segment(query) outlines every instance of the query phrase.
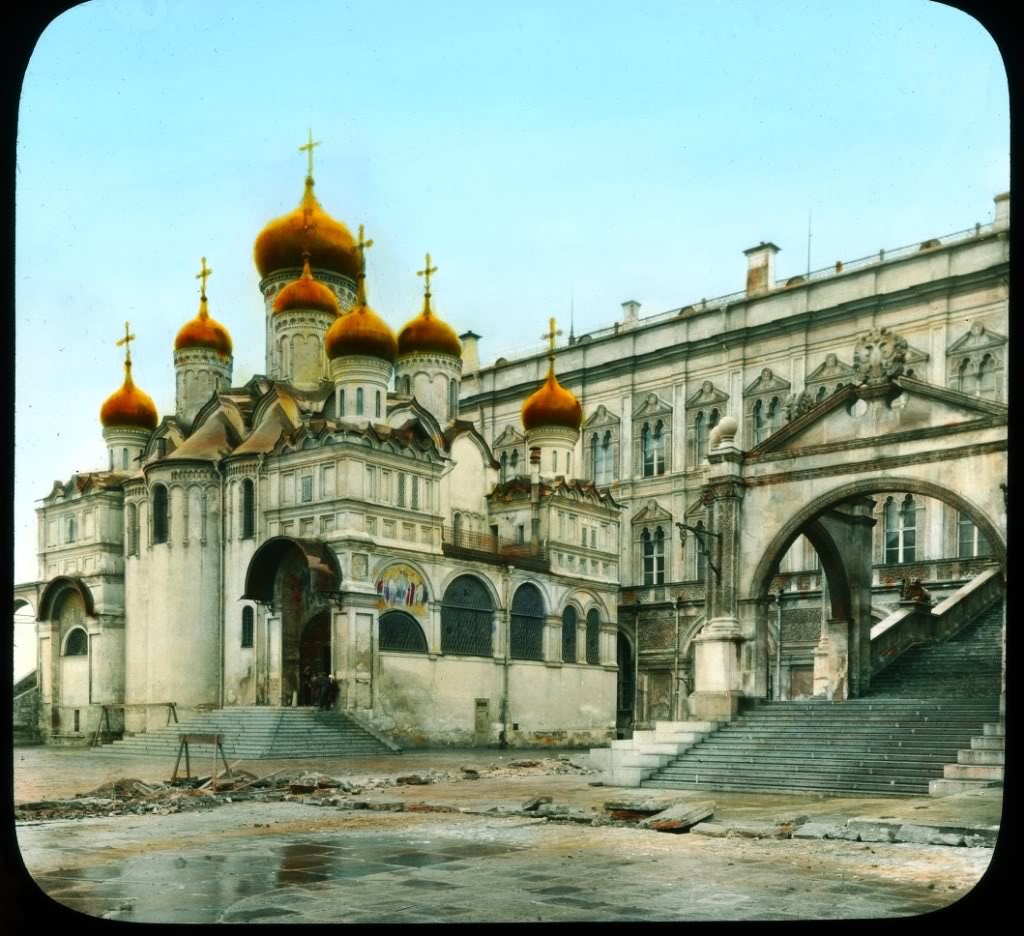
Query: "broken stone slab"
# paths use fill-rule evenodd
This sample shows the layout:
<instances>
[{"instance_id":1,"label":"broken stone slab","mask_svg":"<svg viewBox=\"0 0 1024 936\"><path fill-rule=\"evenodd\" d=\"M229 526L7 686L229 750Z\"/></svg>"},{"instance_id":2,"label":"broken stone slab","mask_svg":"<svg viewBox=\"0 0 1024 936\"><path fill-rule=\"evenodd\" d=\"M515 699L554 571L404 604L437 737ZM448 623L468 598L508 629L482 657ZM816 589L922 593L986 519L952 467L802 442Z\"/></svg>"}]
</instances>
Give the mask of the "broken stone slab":
<instances>
[{"instance_id":1,"label":"broken stone slab","mask_svg":"<svg viewBox=\"0 0 1024 936\"><path fill-rule=\"evenodd\" d=\"M758 839L763 838L787 839L792 837L793 830L784 826L779 826L774 823L749 821L729 821L721 823L727 828L730 837L738 837Z\"/></svg>"},{"instance_id":2,"label":"broken stone slab","mask_svg":"<svg viewBox=\"0 0 1024 936\"><path fill-rule=\"evenodd\" d=\"M654 815L640 822L638 826L660 832L673 833L683 833L689 831L692 827L714 815L715 803L710 802L699 804L679 804Z\"/></svg>"},{"instance_id":3,"label":"broken stone slab","mask_svg":"<svg viewBox=\"0 0 1024 936\"><path fill-rule=\"evenodd\" d=\"M833 837L831 833L838 831L840 826L836 824L819 822L807 822L794 829L792 836L793 839L815 839L819 840Z\"/></svg>"},{"instance_id":4,"label":"broken stone slab","mask_svg":"<svg viewBox=\"0 0 1024 936\"><path fill-rule=\"evenodd\" d=\"M711 822L702 822L692 827L691 833L716 838L723 838L728 836L729 832L729 828L721 823Z\"/></svg>"},{"instance_id":5,"label":"broken stone slab","mask_svg":"<svg viewBox=\"0 0 1024 936\"><path fill-rule=\"evenodd\" d=\"M511 761L508 766L515 768L527 768L540 766L540 762L536 760L518 760L514 761Z\"/></svg>"},{"instance_id":6,"label":"broken stone slab","mask_svg":"<svg viewBox=\"0 0 1024 936\"><path fill-rule=\"evenodd\" d=\"M411 775L404 775L396 778L396 785L426 785L432 782L431 780L422 776L417 774Z\"/></svg>"},{"instance_id":7,"label":"broken stone slab","mask_svg":"<svg viewBox=\"0 0 1024 936\"><path fill-rule=\"evenodd\" d=\"M847 829L858 831L861 842L894 842L898 831L902 823L898 821L888 822L881 820L864 817L850 818L846 823Z\"/></svg>"},{"instance_id":8,"label":"broken stone slab","mask_svg":"<svg viewBox=\"0 0 1024 936\"><path fill-rule=\"evenodd\" d=\"M375 811L383 811L400 812L404 810L404 802L400 800L379 800L377 801L367 801L367 809Z\"/></svg>"},{"instance_id":9,"label":"broken stone slab","mask_svg":"<svg viewBox=\"0 0 1024 936\"><path fill-rule=\"evenodd\" d=\"M535 796L525 801L522 805L521 809L525 811L532 811L538 809L539 806L550 803L553 801L551 796Z\"/></svg>"},{"instance_id":10,"label":"broken stone slab","mask_svg":"<svg viewBox=\"0 0 1024 936\"><path fill-rule=\"evenodd\" d=\"M687 800L680 798L659 798L648 796L628 796L604 802L603 808L613 818L625 821L644 819L677 805L685 804Z\"/></svg>"},{"instance_id":11,"label":"broken stone slab","mask_svg":"<svg viewBox=\"0 0 1024 936\"><path fill-rule=\"evenodd\" d=\"M940 845L959 846L964 845L964 837L961 833L943 830L935 827L908 824L901 825L895 835L895 841L903 843Z\"/></svg>"}]
</instances>

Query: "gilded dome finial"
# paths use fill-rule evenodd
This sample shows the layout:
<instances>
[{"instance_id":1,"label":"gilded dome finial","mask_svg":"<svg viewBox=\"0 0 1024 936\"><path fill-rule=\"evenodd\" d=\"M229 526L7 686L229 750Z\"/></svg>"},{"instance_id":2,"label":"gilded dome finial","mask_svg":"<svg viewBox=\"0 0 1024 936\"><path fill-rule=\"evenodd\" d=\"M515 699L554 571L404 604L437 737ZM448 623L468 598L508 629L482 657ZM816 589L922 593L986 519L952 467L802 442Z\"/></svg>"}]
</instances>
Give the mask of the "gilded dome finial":
<instances>
[{"instance_id":1,"label":"gilded dome finial","mask_svg":"<svg viewBox=\"0 0 1024 936\"><path fill-rule=\"evenodd\" d=\"M307 172L307 183L312 184L313 180L313 152L315 147L321 145L321 141L314 142L311 127L310 129L307 143L299 147L300 152L307 152L308 161Z\"/></svg>"},{"instance_id":2,"label":"gilded dome finial","mask_svg":"<svg viewBox=\"0 0 1024 936\"><path fill-rule=\"evenodd\" d=\"M549 331L542 335L541 338L549 340L549 351L548 356L549 364L549 368L552 373L554 369L556 336L564 334L561 330L556 330L556 319L552 316L549 321Z\"/></svg>"},{"instance_id":3,"label":"gilded dome finial","mask_svg":"<svg viewBox=\"0 0 1024 936\"><path fill-rule=\"evenodd\" d=\"M125 337L116 342L117 347L124 345L126 349L126 355L124 365L126 382L131 382L131 369L130 342L136 340L136 336L130 333L129 323L125 321Z\"/></svg>"},{"instance_id":4,"label":"gilded dome finial","mask_svg":"<svg viewBox=\"0 0 1024 936\"><path fill-rule=\"evenodd\" d=\"M429 301L431 296L430 285L430 281L432 274L437 272L438 266L431 266L431 256L429 252L425 255L425 268L417 272L416 276L423 276L425 280L425 286L424 295L425 299L424 306L424 311L429 313L430 307Z\"/></svg>"},{"instance_id":5,"label":"gilded dome finial","mask_svg":"<svg viewBox=\"0 0 1024 936\"><path fill-rule=\"evenodd\" d=\"M358 230L358 237L355 247L359 260L359 271L357 275L357 291L356 306L365 306L367 301L365 285L366 272L366 264L365 251L369 249L373 246L373 240L364 240L364 226L360 224Z\"/></svg>"},{"instance_id":6,"label":"gilded dome finial","mask_svg":"<svg viewBox=\"0 0 1024 936\"><path fill-rule=\"evenodd\" d=\"M201 299L206 301L206 281L212 273L212 269L206 266L206 257L201 257L201 271L194 277L201 280Z\"/></svg>"}]
</instances>

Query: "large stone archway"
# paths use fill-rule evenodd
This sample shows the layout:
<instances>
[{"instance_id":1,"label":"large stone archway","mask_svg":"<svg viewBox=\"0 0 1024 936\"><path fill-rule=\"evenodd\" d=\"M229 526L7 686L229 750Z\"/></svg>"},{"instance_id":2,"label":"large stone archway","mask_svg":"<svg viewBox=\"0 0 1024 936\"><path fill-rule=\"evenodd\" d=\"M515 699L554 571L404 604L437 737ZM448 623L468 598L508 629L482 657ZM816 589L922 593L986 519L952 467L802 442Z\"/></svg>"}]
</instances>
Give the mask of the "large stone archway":
<instances>
[{"instance_id":1,"label":"large stone archway","mask_svg":"<svg viewBox=\"0 0 1024 936\"><path fill-rule=\"evenodd\" d=\"M330 624L331 608L341 589L341 570L336 556L324 542L286 537L275 537L262 544L253 555L247 571L244 598L262 603L267 612L269 658L265 663L266 685L262 694L273 705L293 705L301 699L301 675L304 664L316 669L324 666L324 644L329 648L332 635ZM307 633L307 626L314 621L319 622L314 636ZM328 648L326 664L329 669L331 656Z\"/></svg>"},{"instance_id":2,"label":"large stone archway","mask_svg":"<svg viewBox=\"0 0 1024 936\"><path fill-rule=\"evenodd\" d=\"M732 717L742 698L765 698L768 684L768 592L780 560L799 535L806 535L819 554L830 600L815 658L815 694L837 699L863 693L870 681L871 577L871 494L902 491L937 499L967 515L986 536L1005 571L1006 557L1006 407L898 375L848 386L810 409L747 453L734 444L735 428L724 421L715 448L708 455L710 467L703 493L716 571L710 575L706 609L708 624L695 641L696 683L690 710L700 718Z\"/></svg>"}]
</instances>

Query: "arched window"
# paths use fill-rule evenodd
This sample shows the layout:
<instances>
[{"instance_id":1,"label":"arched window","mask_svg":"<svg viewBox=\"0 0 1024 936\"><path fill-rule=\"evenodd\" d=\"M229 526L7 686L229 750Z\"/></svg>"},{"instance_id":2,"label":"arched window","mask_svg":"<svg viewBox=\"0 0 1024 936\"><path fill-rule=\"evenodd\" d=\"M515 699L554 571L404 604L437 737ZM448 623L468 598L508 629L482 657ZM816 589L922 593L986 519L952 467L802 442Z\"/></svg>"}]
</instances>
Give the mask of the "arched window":
<instances>
[{"instance_id":1,"label":"arched window","mask_svg":"<svg viewBox=\"0 0 1024 936\"><path fill-rule=\"evenodd\" d=\"M565 608L562 617L562 661L566 663L575 663L577 659L577 614L575 608L570 605Z\"/></svg>"},{"instance_id":2,"label":"arched window","mask_svg":"<svg viewBox=\"0 0 1024 936\"><path fill-rule=\"evenodd\" d=\"M359 387L356 391L356 415L361 417L364 413L364 393L363 388Z\"/></svg>"},{"instance_id":3,"label":"arched window","mask_svg":"<svg viewBox=\"0 0 1024 936\"><path fill-rule=\"evenodd\" d=\"M992 549L985 535L970 518L967 514L960 513L958 520L958 558L971 558L991 555Z\"/></svg>"},{"instance_id":4,"label":"arched window","mask_svg":"<svg viewBox=\"0 0 1024 936\"><path fill-rule=\"evenodd\" d=\"M588 613L586 619L586 663L597 666L600 662L600 618L597 609L593 608Z\"/></svg>"},{"instance_id":5,"label":"arched window","mask_svg":"<svg viewBox=\"0 0 1024 936\"><path fill-rule=\"evenodd\" d=\"M168 499L167 487L157 484L153 489L152 502L152 535L154 544L167 543L169 532Z\"/></svg>"},{"instance_id":6,"label":"arched window","mask_svg":"<svg viewBox=\"0 0 1024 936\"><path fill-rule=\"evenodd\" d=\"M553 449L551 453L552 457L552 473L557 472L558 468L558 460L557 456L558 454L556 449Z\"/></svg>"},{"instance_id":7,"label":"arched window","mask_svg":"<svg viewBox=\"0 0 1024 936\"><path fill-rule=\"evenodd\" d=\"M449 384L449 417L454 420L458 417L459 403L459 388L456 380L452 379Z\"/></svg>"},{"instance_id":8,"label":"arched window","mask_svg":"<svg viewBox=\"0 0 1024 936\"><path fill-rule=\"evenodd\" d=\"M242 611L241 632L241 641L240 646L243 648L252 648L254 645L254 612L252 606L245 606Z\"/></svg>"},{"instance_id":9,"label":"arched window","mask_svg":"<svg viewBox=\"0 0 1024 936\"><path fill-rule=\"evenodd\" d=\"M381 415L381 394L379 390L375 394L375 417L380 419Z\"/></svg>"},{"instance_id":10,"label":"arched window","mask_svg":"<svg viewBox=\"0 0 1024 936\"><path fill-rule=\"evenodd\" d=\"M340 388L339 393L339 399L338 414L339 418L343 418L346 412L345 405L345 390Z\"/></svg>"},{"instance_id":11,"label":"arched window","mask_svg":"<svg viewBox=\"0 0 1024 936\"><path fill-rule=\"evenodd\" d=\"M545 612L543 598L539 589L534 584L526 583L518 588L513 598L511 613L510 654L511 659L528 660L543 660L543 636Z\"/></svg>"},{"instance_id":12,"label":"arched window","mask_svg":"<svg viewBox=\"0 0 1024 936\"><path fill-rule=\"evenodd\" d=\"M405 376L404 381L404 391L406 395L412 395L412 387L411 376Z\"/></svg>"},{"instance_id":13,"label":"arched window","mask_svg":"<svg viewBox=\"0 0 1024 936\"><path fill-rule=\"evenodd\" d=\"M519 457L518 450L513 450L510 459L510 465L513 477L518 476L518 467Z\"/></svg>"},{"instance_id":14,"label":"arched window","mask_svg":"<svg viewBox=\"0 0 1024 936\"><path fill-rule=\"evenodd\" d=\"M590 456L592 472L592 477L596 483L600 483L602 464L601 466L598 434L594 433L590 441Z\"/></svg>"},{"instance_id":15,"label":"arched window","mask_svg":"<svg viewBox=\"0 0 1024 936\"><path fill-rule=\"evenodd\" d=\"M641 540L644 586L651 586L664 584L665 578L665 538L663 529L659 526L655 530L653 536L647 527L642 530Z\"/></svg>"},{"instance_id":16,"label":"arched window","mask_svg":"<svg viewBox=\"0 0 1024 936\"><path fill-rule=\"evenodd\" d=\"M241 538L252 538L255 534L255 509L254 486L253 480L247 478L242 481L242 503Z\"/></svg>"},{"instance_id":17,"label":"arched window","mask_svg":"<svg viewBox=\"0 0 1024 936\"><path fill-rule=\"evenodd\" d=\"M783 408L779 397L773 397L769 404L767 412L768 432L773 433L782 428L783 420Z\"/></svg>"},{"instance_id":18,"label":"arched window","mask_svg":"<svg viewBox=\"0 0 1024 936\"><path fill-rule=\"evenodd\" d=\"M819 403L826 399L828 395L828 390L827 386L823 384L817 390L815 402Z\"/></svg>"},{"instance_id":19,"label":"arched window","mask_svg":"<svg viewBox=\"0 0 1024 936\"><path fill-rule=\"evenodd\" d=\"M757 400L753 405L752 414L752 422L754 441L755 445L759 444L767 437L763 404L761 400Z\"/></svg>"},{"instance_id":20,"label":"arched window","mask_svg":"<svg viewBox=\"0 0 1024 936\"><path fill-rule=\"evenodd\" d=\"M654 474L661 475L665 473L665 440L663 423L659 420L655 426L653 436Z\"/></svg>"},{"instance_id":21,"label":"arched window","mask_svg":"<svg viewBox=\"0 0 1024 936\"><path fill-rule=\"evenodd\" d=\"M987 399L995 399L996 393L995 366L995 362L991 354L986 354L979 363L976 384L976 394L981 397Z\"/></svg>"},{"instance_id":22,"label":"arched window","mask_svg":"<svg viewBox=\"0 0 1024 936\"><path fill-rule=\"evenodd\" d=\"M912 496L908 494L901 503L897 503L893 496L886 499L884 510L885 562L889 564L912 562L916 561L916 505Z\"/></svg>"},{"instance_id":23,"label":"arched window","mask_svg":"<svg viewBox=\"0 0 1024 936\"><path fill-rule=\"evenodd\" d=\"M441 618L441 653L488 657L493 656L492 641L494 608L489 592L480 580L470 575L462 575L453 580L446 590L442 601Z\"/></svg>"},{"instance_id":24,"label":"arched window","mask_svg":"<svg viewBox=\"0 0 1024 936\"><path fill-rule=\"evenodd\" d=\"M138 507L133 503L129 503L126 509L126 532L125 536L126 546L126 554L130 556L138 554L139 550Z\"/></svg>"},{"instance_id":25,"label":"arched window","mask_svg":"<svg viewBox=\"0 0 1024 936\"><path fill-rule=\"evenodd\" d=\"M426 638L423 630L416 618L404 611L393 610L381 614L379 620L379 650L384 651L427 653L428 649Z\"/></svg>"},{"instance_id":26,"label":"arched window","mask_svg":"<svg viewBox=\"0 0 1024 936\"><path fill-rule=\"evenodd\" d=\"M654 455L654 444L650 424L646 423L642 426L641 435L642 469L643 477L651 477L655 475L654 466L655 462Z\"/></svg>"},{"instance_id":27,"label":"arched window","mask_svg":"<svg viewBox=\"0 0 1024 936\"><path fill-rule=\"evenodd\" d=\"M500 461L500 473L501 481L504 482L508 480L509 457L507 451L502 453Z\"/></svg>"},{"instance_id":28,"label":"arched window","mask_svg":"<svg viewBox=\"0 0 1024 936\"><path fill-rule=\"evenodd\" d=\"M81 628L74 628L68 635L65 645L64 656L84 656L88 654L88 636L86 631Z\"/></svg>"},{"instance_id":29,"label":"arched window","mask_svg":"<svg viewBox=\"0 0 1024 936\"><path fill-rule=\"evenodd\" d=\"M695 467L699 467L702 463L706 455L707 450L708 432L707 422L703 412L698 412L695 418L694 423L695 453Z\"/></svg>"},{"instance_id":30,"label":"arched window","mask_svg":"<svg viewBox=\"0 0 1024 936\"><path fill-rule=\"evenodd\" d=\"M970 380L969 375L970 359L966 358L960 362L957 374L957 389L961 392L966 393L970 393Z\"/></svg>"}]
</instances>

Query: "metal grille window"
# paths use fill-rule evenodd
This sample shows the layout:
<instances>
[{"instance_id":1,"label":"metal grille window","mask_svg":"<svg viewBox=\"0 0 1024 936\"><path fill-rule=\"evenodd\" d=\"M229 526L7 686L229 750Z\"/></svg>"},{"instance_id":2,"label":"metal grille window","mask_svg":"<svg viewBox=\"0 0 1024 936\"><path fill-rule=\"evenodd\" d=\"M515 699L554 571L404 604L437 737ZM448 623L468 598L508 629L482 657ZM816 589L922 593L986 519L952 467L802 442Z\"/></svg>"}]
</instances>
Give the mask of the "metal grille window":
<instances>
[{"instance_id":1,"label":"metal grille window","mask_svg":"<svg viewBox=\"0 0 1024 936\"><path fill-rule=\"evenodd\" d=\"M577 637L577 614L574 607L569 606L563 611L562 622L562 662L576 663Z\"/></svg>"},{"instance_id":2,"label":"metal grille window","mask_svg":"<svg viewBox=\"0 0 1024 936\"><path fill-rule=\"evenodd\" d=\"M129 504L126 511L127 543L127 555L137 555L139 551L139 541L138 510L136 504Z\"/></svg>"},{"instance_id":3,"label":"metal grille window","mask_svg":"<svg viewBox=\"0 0 1024 936\"><path fill-rule=\"evenodd\" d=\"M587 613L586 624L586 660L588 664L596 665L600 663L600 627L599 614L597 609L592 609Z\"/></svg>"},{"instance_id":4,"label":"metal grille window","mask_svg":"<svg viewBox=\"0 0 1024 936\"><path fill-rule=\"evenodd\" d=\"M534 660L543 660L543 633L545 612L543 598L538 587L528 583L519 587L513 599L511 613L510 655L511 659Z\"/></svg>"},{"instance_id":5,"label":"metal grille window","mask_svg":"<svg viewBox=\"0 0 1024 936\"><path fill-rule=\"evenodd\" d=\"M414 617L404 611L388 611L379 617L379 649L383 651L394 651L428 653L427 642L422 627Z\"/></svg>"},{"instance_id":6,"label":"metal grille window","mask_svg":"<svg viewBox=\"0 0 1024 936\"><path fill-rule=\"evenodd\" d=\"M163 485L157 485L153 490L152 517L152 534L153 542L157 544L166 543L168 539L168 491Z\"/></svg>"},{"instance_id":7,"label":"metal grille window","mask_svg":"<svg viewBox=\"0 0 1024 936\"><path fill-rule=\"evenodd\" d=\"M252 606L245 606L242 611L241 634L241 648L252 648L254 645L254 612Z\"/></svg>"},{"instance_id":8,"label":"metal grille window","mask_svg":"<svg viewBox=\"0 0 1024 936\"><path fill-rule=\"evenodd\" d=\"M442 603L441 618L441 652L446 653L488 657L493 655L492 642L494 608L489 592L480 580L470 575L463 575L455 579L446 589Z\"/></svg>"},{"instance_id":9,"label":"metal grille window","mask_svg":"<svg viewBox=\"0 0 1024 936\"><path fill-rule=\"evenodd\" d=\"M83 656L88 654L88 636L85 630L80 628L76 628L70 632L65 645L65 656Z\"/></svg>"}]
</instances>

